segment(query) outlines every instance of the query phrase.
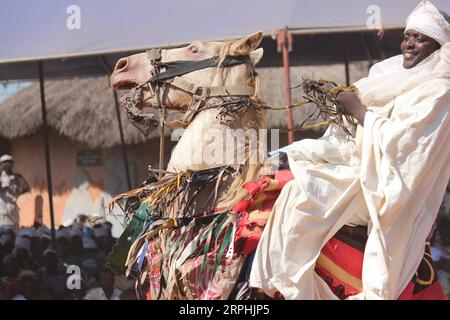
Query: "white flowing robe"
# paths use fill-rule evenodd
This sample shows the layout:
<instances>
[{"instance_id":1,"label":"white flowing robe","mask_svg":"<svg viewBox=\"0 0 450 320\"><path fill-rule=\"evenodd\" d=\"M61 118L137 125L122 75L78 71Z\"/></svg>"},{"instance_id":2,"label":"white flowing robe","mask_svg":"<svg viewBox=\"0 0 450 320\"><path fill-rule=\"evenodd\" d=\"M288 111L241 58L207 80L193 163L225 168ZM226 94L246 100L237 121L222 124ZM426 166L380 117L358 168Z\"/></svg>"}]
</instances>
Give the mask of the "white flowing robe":
<instances>
[{"instance_id":1,"label":"white flowing robe","mask_svg":"<svg viewBox=\"0 0 450 320\"><path fill-rule=\"evenodd\" d=\"M386 90L381 98L370 88L380 82L379 73L386 75L385 65L399 64L400 57L394 57L387 63L376 66L367 79L360 81L361 100L368 107L363 128L359 126L355 138L347 139L341 129L331 126L322 138L317 140L302 140L291 145L288 152L290 166L295 179L285 186L277 200L257 248L250 279L250 287L262 288L270 296L277 290L287 299L337 299L328 286L314 271L315 264L323 245L344 225L368 225L369 232L364 255L362 280L363 292L349 299L396 299L412 279L422 259L426 239L436 218L450 175L450 84L448 59L433 69L425 62L413 72L406 73L407 80L396 84L396 76L405 77L405 71L398 69L398 73L384 78ZM438 73L424 73L423 64L430 70L440 69ZM441 49L441 58L448 54L448 45L445 52ZM389 96L389 86L394 88ZM421 79L416 71L421 71ZM433 74L433 80L427 80Z\"/></svg>"}]
</instances>

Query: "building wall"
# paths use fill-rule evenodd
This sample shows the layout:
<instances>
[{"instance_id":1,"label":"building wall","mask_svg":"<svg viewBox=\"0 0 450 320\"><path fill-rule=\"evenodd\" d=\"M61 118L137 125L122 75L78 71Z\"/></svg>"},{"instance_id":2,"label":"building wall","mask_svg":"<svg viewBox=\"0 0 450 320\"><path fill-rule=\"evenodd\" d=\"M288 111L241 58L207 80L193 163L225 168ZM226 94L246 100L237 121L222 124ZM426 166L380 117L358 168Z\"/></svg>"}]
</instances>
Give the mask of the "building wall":
<instances>
[{"instance_id":1,"label":"building wall","mask_svg":"<svg viewBox=\"0 0 450 320\"><path fill-rule=\"evenodd\" d=\"M0 156L4 154L9 154L10 152L10 142L7 140L0 137Z\"/></svg>"},{"instance_id":2,"label":"building wall","mask_svg":"<svg viewBox=\"0 0 450 320\"><path fill-rule=\"evenodd\" d=\"M127 191L128 188L121 147L100 150L101 158L101 165L91 166L78 166L76 162L77 153L82 150L90 150L87 146L74 141L50 131L49 136L55 222L57 226L80 214L104 214L111 198L121 192ZM28 137L16 139L11 142L11 152L15 160L14 171L23 175L32 188L31 192L20 196L18 200L20 215L21 225L28 226L33 224L35 220L41 221L50 226L49 203L47 187L44 148L41 134L36 134ZM159 140L153 139L146 143L131 146L127 146L128 158L132 183L132 187L136 186L146 178L148 164L158 166Z\"/></svg>"}]
</instances>

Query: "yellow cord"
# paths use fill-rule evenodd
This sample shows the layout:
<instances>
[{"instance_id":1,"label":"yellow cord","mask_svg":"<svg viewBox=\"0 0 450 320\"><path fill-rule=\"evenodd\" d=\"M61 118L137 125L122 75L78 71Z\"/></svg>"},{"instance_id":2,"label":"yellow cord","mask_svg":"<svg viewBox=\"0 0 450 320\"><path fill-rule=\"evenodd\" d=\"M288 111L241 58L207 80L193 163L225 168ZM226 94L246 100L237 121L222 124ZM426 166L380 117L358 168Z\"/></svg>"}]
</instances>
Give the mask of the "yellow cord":
<instances>
[{"instance_id":1,"label":"yellow cord","mask_svg":"<svg viewBox=\"0 0 450 320\"><path fill-rule=\"evenodd\" d=\"M268 106L267 110L268 109L273 110L285 110L290 109L296 107L300 107L305 105L311 103L310 101L301 101L295 104L280 106ZM345 91L349 91L356 92L358 91L356 87L357 86L351 85L347 87L339 86L337 86L333 87L330 91L330 93L335 93ZM329 80L322 80L321 82L325 84L331 83L335 83Z\"/></svg>"},{"instance_id":2,"label":"yellow cord","mask_svg":"<svg viewBox=\"0 0 450 320\"><path fill-rule=\"evenodd\" d=\"M291 109L291 108L303 106L310 103L309 101L302 101L292 105L276 106L269 106L268 109L273 110L284 110Z\"/></svg>"},{"instance_id":3,"label":"yellow cord","mask_svg":"<svg viewBox=\"0 0 450 320\"><path fill-rule=\"evenodd\" d=\"M304 126L299 128L281 129L280 128L280 132L292 132L290 131L298 132L312 129L317 128L328 125L329 125L333 122L331 120L327 120L313 125Z\"/></svg>"}]
</instances>

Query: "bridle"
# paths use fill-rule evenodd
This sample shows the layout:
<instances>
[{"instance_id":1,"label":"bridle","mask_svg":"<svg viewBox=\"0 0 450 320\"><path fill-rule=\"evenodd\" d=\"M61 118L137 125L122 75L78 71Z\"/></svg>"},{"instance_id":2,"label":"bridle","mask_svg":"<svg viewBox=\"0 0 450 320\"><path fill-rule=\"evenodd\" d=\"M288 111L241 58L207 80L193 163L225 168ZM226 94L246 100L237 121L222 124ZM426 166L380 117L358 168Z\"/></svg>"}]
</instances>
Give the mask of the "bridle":
<instances>
[{"instance_id":1,"label":"bridle","mask_svg":"<svg viewBox=\"0 0 450 320\"><path fill-rule=\"evenodd\" d=\"M228 68L243 64L249 64L253 68L249 55L232 56L228 54L221 62L218 56L213 57L198 61L180 60L167 62L163 62L162 56L168 51L158 48L146 50L147 58L153 67L153 71L149 79L143 83L130 90L129 100L127 104L127 97L124 105L127 110L128 116L136 127L147 136L150 132L152 127L165 125L170 128L187 127L194 118L203 108L207 99L212 97L241 96L249 97L255 95L255 87L241 85L229 86L198 86L182 79L180 76L196 71L211 67ZM182 119L171 122L165 122L165 105L164 101L170 87L181 90L189 94L192 100ZM143 114L140 109L136 107L136 102L132 103L136 93L141 94L141 90L145 87L148 88L152 97L156 98L157 102L157 107L160 111L160 118L158 122L154 114Z\"/></svg>"},{"instance_id":2,"label":"bridle","mask_svg":"<svg viewBox=\"0 0 450 320\"><path fill-rule=\"evenodd\" d=\"M157 48L146 51L147 58L153 67L153 71L149 79L145 82L130 90L124 102L124 106L127 110L128 117L139 130L147 136L151 132L154 127L160 126L160 152L159 167L163 170L165 148L164 137L165 137L164 130L165 126L172 128L185 128L191 123L194 118L205 106L207 99L214 97L239 97L248 98L255 95L255 87L241 85L229 86L198 86L182 79L180 76L196 71L211 67L224 68L228 68L239 65L248 64L253 68L249 55L244 55L236 56L226 55L223 60L218 56L198 61L187 61L181 60L175 61L163 62L162 55L168 51ZM164 101L170 87L178 89L188 93L191 97L191 101L181 120L176 120L168 123L165 120L166 113ZM137 108L137 104L142 103L142 88L148 87L152 98L156 98L158 108L160 115L158 120L155 115L142 113L141 108ZM162 170L158 176L162 179Z\"/></svg>"}]
</instances>

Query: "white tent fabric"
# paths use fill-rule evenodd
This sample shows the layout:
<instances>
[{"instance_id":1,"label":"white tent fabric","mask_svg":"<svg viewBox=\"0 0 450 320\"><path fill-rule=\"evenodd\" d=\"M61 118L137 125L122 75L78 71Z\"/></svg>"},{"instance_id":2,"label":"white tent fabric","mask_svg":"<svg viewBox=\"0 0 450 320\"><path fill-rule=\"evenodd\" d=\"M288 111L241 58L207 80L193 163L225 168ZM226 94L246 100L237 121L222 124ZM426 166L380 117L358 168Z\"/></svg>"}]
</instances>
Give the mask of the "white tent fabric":
<instances>
[{"instance_id":1,"label":"white tent fabric","mask_svg":"<svg viewBox=\"0 0 450 320\"><path fill-rule=\"evenodd\" d=\"M43 0L37 1L16 0L3 2L0 12L0 38L2 42L0 49L0 64L22 61L33 61L43 59L76 57L145 49L151 47L183 44L195 40L213 40L232 38L260 30L267 34L285 27L298 31L309 32L320 29L327 31L338 30L367 30L367 21L373 12L369 10L374 5L379 6L383 27L388 28L403 26L408 13L418 4L419 0L403 0L399 1L385 0L356 0L352 1L332 0L189 0L130 0L126 1L112 0ZM432 0L434 4L442 10L450 12L450 0Z\"/></svg>"}]
</instances>

